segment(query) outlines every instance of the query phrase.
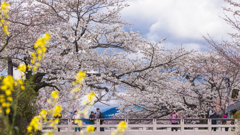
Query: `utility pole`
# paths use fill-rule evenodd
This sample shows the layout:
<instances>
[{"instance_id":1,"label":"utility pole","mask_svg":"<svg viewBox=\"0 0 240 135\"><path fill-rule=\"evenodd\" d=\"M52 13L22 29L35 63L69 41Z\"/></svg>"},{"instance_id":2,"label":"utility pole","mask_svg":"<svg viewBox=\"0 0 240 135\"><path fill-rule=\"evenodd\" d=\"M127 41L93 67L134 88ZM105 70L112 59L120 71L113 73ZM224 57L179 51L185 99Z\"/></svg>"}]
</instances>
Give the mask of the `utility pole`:
<instances>
[{"instance_id":1,"label":"utility pole","mask_svg":"<svg viewBox=\"0 0 240 135\"><path fill-rule=\"evenodd\" d=\"M12 58L10 57L8 57L8 75L14 76L13 75L13 69Z\"/></svg>"},{"instance_id":2,"label":"utility pole","mask_svg":"<svg viewBox=\"0 0 240 135\"><path fill-rule=\"evenodd\" d=\"M12 58L8 56L8 75L11 75L13 78L13 69ZM10 124L12 124L13 112L12 106L11 108L10 106L11 112L9 115L9 120Z\"/></svg>"},{"instance_id":3,"label":"utility pole","mask_svg":"<svg viewBox=\"0 0 240 135\"><path fill-rule=\"evenodd\" d=\"M225 80L227 88L227 108L228 120L230 118L229 105L229 82L230 82L229 78L226 78Z\"/></svg>"}]
</instances>

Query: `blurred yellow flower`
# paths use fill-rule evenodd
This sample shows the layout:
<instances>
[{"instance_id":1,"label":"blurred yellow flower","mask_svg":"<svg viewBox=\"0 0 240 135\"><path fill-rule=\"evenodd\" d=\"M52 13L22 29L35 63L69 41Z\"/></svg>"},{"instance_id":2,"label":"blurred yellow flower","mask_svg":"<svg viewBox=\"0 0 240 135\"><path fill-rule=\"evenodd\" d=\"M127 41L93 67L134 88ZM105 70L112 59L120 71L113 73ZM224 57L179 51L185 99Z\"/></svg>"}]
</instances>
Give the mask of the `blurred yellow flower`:
<instances>
[{"instance_id":1,"label":"blurred yellow flower","mask_svg":"<svg viewBox=\"0 0 240 135\"><path fill-rule=\"evenodd\" d=\"M20 64L22 65L18 66L18 70L22 71L23 72L27 71L26 70L26 65L24 64Z\"/></svg>"},{"instance_id":2,"label":"blurred yellow flower","mask_svg":"<svg viewBox=\"0 0 240 135\"><path fill-rule=\"evenodd\" d=\"M53 135L53 133L52 132L48 132L43 135Z\"/></svg>"},{"instance_id":3,"label":"blurred yellow flower","mask_svg":"<svg viewBox=\"0 0 240 135\"><path fill-rule=\"evenodd\" d=\"M125 131L126 127L127 127L127 123L125 121L121 121L118 125L117 129L118 127L118 130Z\"/></svg>"},{"instance_id":4,"label":"blurred yellow flower","mask_svg":"<svg viewBox=\"0 0 240 135\"><path fill-rule=\"evenodd\" d=\"M29 125L27 128L28 132L31 132L32 130L36 131L41 129L42 125L40 122L40 117L36 116L34 116Z\"/></svg>"},{"instance_id":5,"label":"blurred yellow flower","mask_svg":"<svg viewBox=\"0 0 240 135\"><path fill-rule=\"evenodd\" d=\"M42 50L40 48L37 50L37 54L41 54L42 52Z\"/></svg>"},{"instance_id":6,"label":"blurred yellow flower","mask_svg":"<svg viewBox=\"0 0 240 135\"><path fill-rule=\"evenodd\" d=\"M23 90L26 88L23 86L19 87Z\"/></svg>"},{"instance_id":7,"label":"blurred yellow flower","mask_svg":"<svg viewBox=\"0 0 240 135\"><path fill-rule=\"evenodd\" d=\"M11 102L13 101L13 98L11 97L7 97L7 100Z\"/></svg>"},{"instance_id":8,"label":"blurred yellow flower","mask_svg":"<svg viewBox=\"0 0 240 135\"><path fill-rule=\"evenodd\" d=\"M7 2L3 2L1 6L1 11L4 10L9 10L9 4Z\"/></svg>"},{"instance_id":9,"label":"blurred yellow flower","mask_svg":"<svg viewBox=\"0 0 240 135\"><path fill-rule=\"evenodd\" d=\"M9 114L10 112L10 108L7 108L6 110L6 114Z\"/></svg>"},{"instance_id":10,"label":"blurred yellow flower","mask_svg":"<svg viewBox=\"0 0 240 135\"><path fill-rule=\"evenodd\" d=\"M82 124L82 121L80 120L74 120L75 121L73 122L79 126L83 125Z\"/></svg>"},{"instance_id":11,"label":"blurred yellow flower","mask_svg":"<svg viewBox=\"0 0 240 135\"><path fill-rule=\"evenodd\" d=\"M0 16L1 17L1 21L0 22L1 26L3 26L3 30L6 35L7 35L11 34L8 32L8 28L9 22L7 21L6 23L5 19L6 19L10 16L8 15L9 11L9 4L7 2L3 2L1 6L0 12L2 12L0 14L2 14L2 16Z\"/></svg>"},{"instance_id":12,"label":"blurred yellow flower","mask_svg":"<svg viewBox=\"0 0 240 135\"><path fill-rule=\"evenodd\" d=\"M88 92L90 93L86 95L86 99L81 102L82 105L93 104L96 98L96 96L94 92Z\"/></svg>"},{"instance_id":13,"label":"blurred yellow flower","mask_svg":"<svg viewBox=\"0 0 240 135\"><path fill-rule=\"evenodd\" d=\"M77 75L75 76L76 82L74 83L77 83L81 85L82 85L83 81L86 76L86 73L82 71L79 71Z\"/></svg>"},{"instance_id":14,"label":"blurred yellow flower","mask_svg":"<svg viewBox=\"0 0 240 135\"><path fill-rule=\"evenodd\" d=\"M95 131L95 127L91 125L87 127L86 131L87 133L94 132Z\"/></svg>"},{"instance_id":15,"label":"blurred yellow flower","mask_svg":"<svg viewBox=\"0 0 240 135\"><path fill-rule=\"evenodd\" d=\"M127 123L125 121L121 121L118 125L117 128L118 129L111 134L114 135L118 135L116 134L122 133L120 134L124 133L127 127Z\"/></svg>"},{"instance_id":16,"label":"blurred yellow flower","mask_svg":"<svg viewBox=\"0 0 240 135\"><path fill-rule=\"evenodd\" d=\"M36 66L39 67L40 65L39 61L37 64L36 62Z\"/></svg>"},{"instance_id":17,"label":"blurred yellow flower","mask_svg":"<svg viewBox=\"0 0 240 135\"><path fill-rule=\"evenodd\" d=\"M53 111L53 116L60 115L62 114L60 114L62 110L62 108L60 105L56 105Z\"/></svg>"},{"instance_id":18,"label":"blurred yellow flower","mask_svg":"<svg viewBox=\"0 0 240 135\"><path fill-rule=\"evenodd\" d=\"M58 99L59 97L59 91L58 91L54 90L56 91L51 92L51 97L55 99Z\"/></svg>"},{"instance_id":19,"label":"blurred yellow flower","mask_svg":"<svg viewBox=\"0 0 240 135\"><path fill-rule=\"evenodd\" d=\"M80 88L75 88L71 90L71 94L75 94L73 93L80 91L82 89Z\"/></svg>"},{"instance_id":20,"label":"blurred yellow flower","mask_svg":"<svg viewBox=\"0 0 240 135\"><path fill-rule=\"evenodd\" d=\"M10 35L10 33L8 31L8 27L5 25L4 24L3 31L4 31L6 35Z\"/></svg>"},{"instance_id":21,"label":"blurred yellow flower","mask_svg":"<svg viewBox=\"0 0 240 135\"><path fill-rule=\"evenodd\" d=\"M37 71L37 67L34 66L32 69L34 70L32 71Z\"/></svg>"}]
</instances>

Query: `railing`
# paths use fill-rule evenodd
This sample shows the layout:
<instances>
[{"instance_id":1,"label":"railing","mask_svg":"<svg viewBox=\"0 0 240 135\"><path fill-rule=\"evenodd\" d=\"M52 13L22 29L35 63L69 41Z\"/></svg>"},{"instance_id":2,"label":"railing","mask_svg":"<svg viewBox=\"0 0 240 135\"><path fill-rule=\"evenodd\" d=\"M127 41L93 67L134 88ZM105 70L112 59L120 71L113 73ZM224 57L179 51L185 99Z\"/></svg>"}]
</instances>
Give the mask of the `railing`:
<instances>
[{"instance_id":1,"label":"railing","mask_svg":"<svg viewBox=\"0 0 240 135\"><path fill-rule=\"evenodd\" d=\"M235 119L174 119L180 122L176 125L172 125L171 122L172 119L101 119L101 120L105 120L105 124L101 125L100 126L100 119L98 119L97 119L95 124L92 126L96 126L96 131L91 135L111 135L111 131L112 132L117 129L117 125L120 121L124 121L128 123L128 127L126 130L125 135L143 135L147 134L152 135L157 135L161 134L168 135L173 135L177 134L182 135L196 135L200 134L209 135L234 135L237 131L239 125L237 124L239 120ZM72 120L68 119L62 119L62 124L58 125L58 128L60 128L60 132L57 131L59 130L54 130L55 134L59 135L72 134L75 132L75 128L80 127L72 124ZM42 132L48 132L54 129L52 127L46 123L43 123ZM88 125L89 124L84 124L80 126L81 130L85 130L85 129ZM220 123L224 120L225 120L230 124L223 125ZM211 124L213 120L215 120L219 123L215 125ZM177 132L175 131L172 132L172 128L177 128L178 130ZM89 121L89 119L83 119L82 118L83 122ZM100 131L100 128L104 128L104 132ZM216 131L212 131L214 130L211 128L216 128ZM197 121L201 122L197 124L196 121ZM225 130L228 128L228 131Z\"/></svg>"}]
</instances>

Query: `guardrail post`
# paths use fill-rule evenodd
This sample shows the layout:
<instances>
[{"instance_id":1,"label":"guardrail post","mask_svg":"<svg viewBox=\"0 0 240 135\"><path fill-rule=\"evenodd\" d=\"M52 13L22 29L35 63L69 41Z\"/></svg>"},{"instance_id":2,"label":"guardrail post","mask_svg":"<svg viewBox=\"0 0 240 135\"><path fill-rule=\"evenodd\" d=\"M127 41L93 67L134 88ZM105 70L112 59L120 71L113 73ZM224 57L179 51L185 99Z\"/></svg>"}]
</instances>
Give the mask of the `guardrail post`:
<instances>
[{"instance_id":1,"label":"guardrail post","mask_svg":"<svg viewBox=\"0 0 240 135\"><path fill-rule=\"evenodd\" d=\"M212 123L211 125L212 120L210 119L208 119L208 131L211 132L212 128Z\"/></svg>"},{"instance_id":2,"label":"guardrail post","mask_svg":"<svg viewBox=\"0 0 240 135\"><path fill-rule=\"evenodd\" d=\"M128 125L128 119L125 119L126 124ZM125 130L126 132L128 130L128 126Z\"/></svg>"},{"instance_id":3,"label":"guardrail post","mask_svg":"<svg viewBox=\"0 0 240 135\"><path fill-rule=\"evenodd\" d=\"M238 131L238 119L235 119L235 133L239 132ZM230 130L231 132L231 129Z\"/></svg>"},{"instance_id":4,"label":"guardrail post","mask_svg":"<svg viewBox=\"0 0 240 135\"><path fill-rule=\"evenodd\" d=\"M100 119L97 119L96 122L97 133L101 132L100 131Z\"/></svg>"},{"instance_id":5,"label":"guardrail post","mask_svg":"<svg viewBox=\"0 0 240 135\"><path fill-rule=\"evenodd\" d=\"M180 122L181 130L181 134L184 135L184 119L181 119Z\"/></svg>"},{"instance_id":6,"label":"guardrail post","mask_svg":"<svg viewBox=\"0 0 240 135\"><path fill-rule=\"evenodd\" d=\"M167 127L167 131L171 131L172 127ZM171 119L170 121L170 125L172 126Z\"/></svg>"},{"instance_id":7,"label":"guardrail post","mask_svg":"<svg viewBox=\"0 0 240 135\"><path fill-rule=\"evenodd\" d=\"M71 130L71 126L72 122L71 124L71 119L68 119L68 126L67 131L70 132Z\"/></svg>"},{"instance_id":8,"label":"guardrail post","mask_svg":"<svg viewBox=\"0 0 240 135\"><path fill-rule=\"evenodd\" d=\"M199 129L199 127L197 125L197 121L196 120L195 126L197 126L197 127L194 127L194 131L198 131ZM200 121L199 120L199 122L200 122Z\"/></svg>"},{"instance_id":9,"label":"guardrail post","mask_svg":"<svg viewBox=\"0 0 240 135\"><path fill-rule=\"evenodd\" d=\"M153 119L153 131L156 131L156 126L157 124L156 119Z\"/></svg>"},{"instance_id":10,"label":"guardrail post","mask_svg":"<svg viewBox=\"0 0 240 135\"><path fill-rule=\"evenodd\" d=\"M41 132L43 129L43 120L44 119L40 118L40 122L42 126L40 128Z\"/></svg>"}]
</instances>

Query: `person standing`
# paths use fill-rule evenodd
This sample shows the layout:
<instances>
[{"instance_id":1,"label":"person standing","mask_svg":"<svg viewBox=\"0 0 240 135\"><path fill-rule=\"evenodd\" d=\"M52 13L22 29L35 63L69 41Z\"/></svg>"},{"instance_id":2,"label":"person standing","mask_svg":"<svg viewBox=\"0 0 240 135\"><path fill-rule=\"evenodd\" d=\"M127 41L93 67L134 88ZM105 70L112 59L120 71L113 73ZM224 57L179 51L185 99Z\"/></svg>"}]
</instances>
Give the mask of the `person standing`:
<instances>
[{"instance_id":1,"label":"person standing","mask_svg":"<svg viewBox=\"0 0 240 135\"><path fill-rule=\"evenodd\" d=\"M96 119L104 119L104 115L103 114L100 110L99 108L95 109L97 110L96 115ZM100 120L100 124L101 126L104 122L104 120ZM100 127L100 131L104 131L104 130L103 126L101 129Z\"/></svg>"},{"instance_id":2,"label":"person standing","mask_svg":"<svg viewBox=\"0 0 240 135\"><path fill-rule=\"evenodd\" d=\"M209 113L210 118L214 118L212 119L217 118L216 107L214 106L212 106L212 108L209 112ZM216 123L217 125L216 120L212 120L212 125L216 125ZM216 127L213 127L212 130L216 131Z\"/></svg>"},{"instance_id":3,"label":"person standing","mask_svg":"<svg viewBox=\"0 0 240 135\"><path fill-rule=\"evenodd\" d=\"M94 125L95 115L93 111L92 110L90 115L89 116L89 120L90 118L89 123L89 124Z\"/></svg>"},{"instance_id":4,"label":"person standing","mask_svg":"<svg viewBox=\"0 0 240 135\"><path fill-rule=\"evenodd\" d=\"M62 116L61 113L59 115L55 115L54 118L57 119L58 118L59 119L58 124L59 125L60 125ZM58 127L58 132L60 132L60 127Z\"/></svg>"},{"instance_id":5,"label":"person standing","mask_svg":"<svg viewBox=\"0 0 240 135\"><path fill-rule=\"evenodd\" d=\"M179 116L175 109L174 110L170 115L172 120L173 119L177 119ZM178 121L177 120L173 120L171 121L172 125L178 125ZM176 127L172 127L171 131L172 130L173 132L174 128L177 132L178 128Z\"/></svg>"},{"instance_id":6,"label":"person standing","mask_svg":"<svg viewBox=\"0 0 240 135\"><path fill-rule=\"evenodd\" d=\"M81 118L80 113L79 115L78 111L74 111L74 114L72 119L74 120L72 121L74 125L78 125L77 121L75 120L80 120ZM80 128L80 127L76 127L75 130L76 133L78 129L79 133L81 129Z\"/></svg>"},{"instance_id":7,"label":"person standing","mask_svg":"<svg viewBox=\"0 0 240 135\"><path fill-rule=\"evenodd\" d=\"M226 120L223 120L222 123L224 125L226 125L227 121ZM225 119L227 118L227 114L224 114L223 117ZM225 131L228 131L229 128L227 127L225 127Z\"/></svg>"}]
</instances>

